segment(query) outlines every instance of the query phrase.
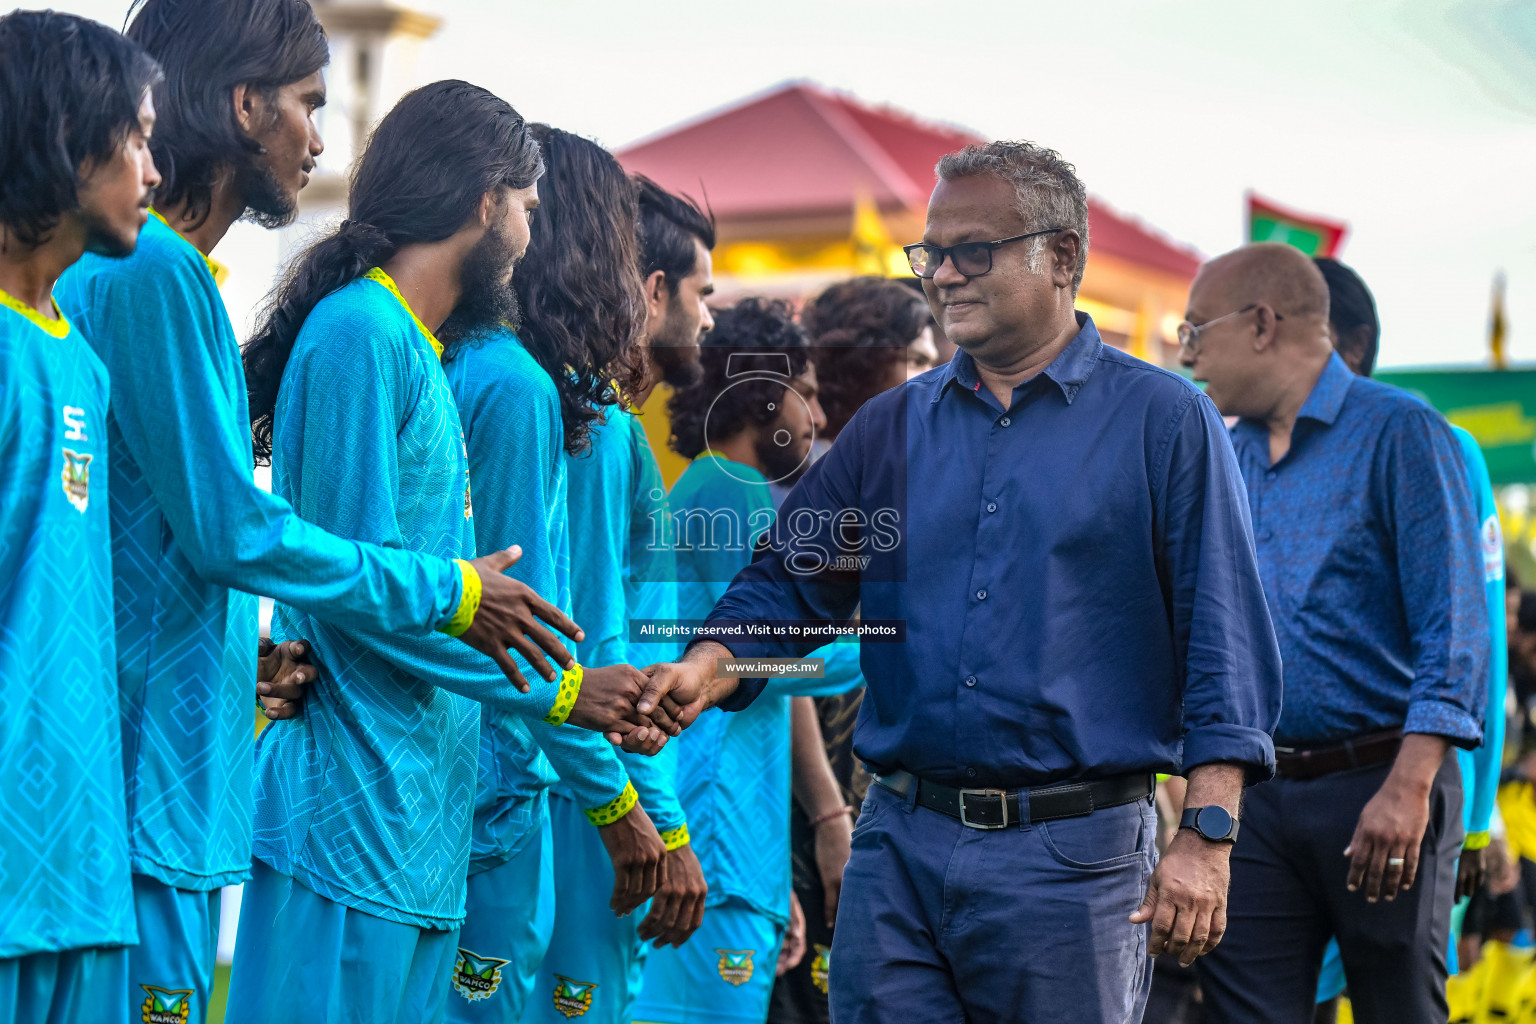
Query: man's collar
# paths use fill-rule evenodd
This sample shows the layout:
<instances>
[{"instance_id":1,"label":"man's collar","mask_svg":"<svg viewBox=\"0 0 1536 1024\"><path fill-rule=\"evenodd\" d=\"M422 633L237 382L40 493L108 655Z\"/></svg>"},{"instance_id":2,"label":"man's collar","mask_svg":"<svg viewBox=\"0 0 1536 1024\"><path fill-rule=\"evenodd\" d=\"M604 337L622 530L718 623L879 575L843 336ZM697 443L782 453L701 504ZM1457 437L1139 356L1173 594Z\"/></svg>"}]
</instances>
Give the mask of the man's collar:
<instances>
[{"instance_id":1,"label":"man's collar","mask_svg":"<svg viewBox=\"0 0 1536 1024\"><path fill-rule=\"evenodd\" d=\"M1060 388L1067 403L1071 404L1097 365L1104 344L1090 316L1083 311L1074 311L1080 329L1072 340L1045 369L1042 373ZM974 392L980 392L981 385L973 358L963 350L958 350L943 372L930 403L937 403L952 383Z\"/></svg>"},{"instance_id":2,"label":"man's collar","mask_svg":"<svg viewBox=\"0 0 1536 1024\"><path fill-rule=\"evenodd\" d=\"M1309 419L1331 426L1336 421L1350 387L1354 380L1354 376L1337 352L1332 352L1319 377L1298 413L1297 419Z\"/></svg>"}]
</instances>

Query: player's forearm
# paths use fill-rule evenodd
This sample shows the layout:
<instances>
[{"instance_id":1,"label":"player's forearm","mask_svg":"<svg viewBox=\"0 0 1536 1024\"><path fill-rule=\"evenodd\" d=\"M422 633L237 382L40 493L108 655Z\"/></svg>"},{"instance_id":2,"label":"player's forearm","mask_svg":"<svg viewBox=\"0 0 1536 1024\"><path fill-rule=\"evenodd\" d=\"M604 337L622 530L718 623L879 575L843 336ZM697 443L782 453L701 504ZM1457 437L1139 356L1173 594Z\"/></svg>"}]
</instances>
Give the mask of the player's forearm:
<instances>
[{"instance_id":1,"label":"player's forearm","mask_svg":"<svg viewBox=\"0 0 1536 1024\"><path fill-rule=\"evenodd\" d=\"M627 766L623 764L611 744L601 734L568 726L553 726L541 721L529 722L529 728L535 742L584 809L593 809L608 805L622 794L631 781Z\"/></svg>"},{"instance_id":2,"label":"player's forearm","mask_svg":"<svg viewBox=\"0 0 1536 1024\"><path fill-rule=\"evenodd\" d=\"M792 748L794 797L807 817L814 820L844 805L843 797L827 756L819 719L811 697L794 697L792 701Z\"/></svg>"}]
</instances>

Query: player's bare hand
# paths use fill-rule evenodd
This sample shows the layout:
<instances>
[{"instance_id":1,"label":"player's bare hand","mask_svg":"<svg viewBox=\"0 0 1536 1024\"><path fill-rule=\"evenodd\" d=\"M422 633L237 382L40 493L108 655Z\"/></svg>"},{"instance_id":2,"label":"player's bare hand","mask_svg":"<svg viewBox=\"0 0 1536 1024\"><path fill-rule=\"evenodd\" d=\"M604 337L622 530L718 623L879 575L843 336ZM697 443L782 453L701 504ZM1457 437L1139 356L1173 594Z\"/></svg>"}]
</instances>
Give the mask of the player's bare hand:
<instances>
[{"instance_id":1,"label":"player's bare hand","mask_svg":"<svg viewBox=\"0 0 1536 1024\"><path fill-rule=\"evenodd\" d=\"M507 650L515 650L547 680L553 681L559 677L559 670L573 666L574 658L546 625L577 642L584 640L584 633L574 622L525 584L506 575L504 571L521 559L521 547L515 546L475 559L470 563L480 575L482 588L480 604L469 629L458 638L494 660L506 676L521 692L528 693L529 686Z\"/></svg>"},{"instance_id":2,"label":"player's bare hand","mask_svg":"<svg viewBox=\"0 0 1536 1024\"><path fill-rule=\"evenodd\" d=\"M626 726L627 731L611 731L604 734L609 742L629 753L647 756L655 756L668 742L668 734L654 725L641 726Z\"/></svg>"},{"instance_id":3,"label":"player's bare hand","mask_svg":"<svg viewBox=\"0 0 1536 1024\"><path fill-rule=\"evenodd\" d=\"M647 682L636 709L652 718L657 726L675 737L693 723L702 712L712 706L729 690L719 686L715 674L713 660L692 657L692 653L681 662L653 664L644 670Z\"/></svg>"},{"instance_id":4,"label":"player's bare hand","mask_svg":"<svg viewBox=\"0 0 1536 1024\"><path fill-rule=\"evenodd\" d=\"M1215 949L1225 932L1231 844L1211 842L1188 829L1177 832L1154 871L1143 904L1129 917L1132 923L1152 922L1147 952L1150 956L1173 955L1187 968L1196 958Z\"/></svg>"},{"instance_id":5,"label":"player's bare hand","mask_svg":"<svg viewBox=\"0 0 1536 1024\"><path fill-rule=\"evenodd\" d=\"M815 859L824 893L825 921L828 928L832 928L835 924L843 876L851 851L852 820L848 814L838 814L819 823L815 830Z\"/></svg>"},{"instance_id":6,"label":"player's bare hand","mask_svg":"<svg viewBox=\"0 0 1536 1024\"><path fill-rule=\"evenodd\" d=\"M1489 873L1486 866L1485 848L1462 850L1458 862L1458 873L1456 887L1456 899L1469 898L1482 886Z\"/></svg>"},{"instance_id":7,"label":"player's bare hand","mask_svg":"<svg viewBox=\"0 0 1536 1024\"><path fill-rule=\"evenodd\" d=\"M609 906L618 917L626 916L653 896L666 879L665 846L648 815L640 805L636 805L615 823L599 827L598 832L615 870L615 885Z\"/></svg>"},{"instance_id":8,"label":"player's bare hand","mask_svg":"<svg viewBox=\"0 0 1536 1024\"><path fill-rule=\"evenodd\" d=\"M776 977L780 977L792 970L802 961L807 949L806 921L797 896L792 891L791 898L790 919L785 932L776 967Z\"/></svg>"},{"instance_id":9,"label":"player's bare hand","mask_svg":"<svg viewBox=\"0 0 1536 1024\"><path fill-rule=\"evenodd\" d=\"M259 646L256 691L267 718L273 721L293 719L301 713L306 687L318 678L318 669L308 661L311 646L305 641L287 641L281 644L273 644L270 640L262 639Z\"/></svg>"},{"instance_id":10,"label":"player's bare hand","mask_svg":"<svg viewBox=\"0 0 1536 1024\"><path fill-rule=\"evenodd\" d=\"M638 935L642 941L655 940L657 946L681 946L702 924L708 888L701 866L689 842L667 853L666 860L666 880L654 897L650 911L639 926Z\"/></svg>"}]
</instances>

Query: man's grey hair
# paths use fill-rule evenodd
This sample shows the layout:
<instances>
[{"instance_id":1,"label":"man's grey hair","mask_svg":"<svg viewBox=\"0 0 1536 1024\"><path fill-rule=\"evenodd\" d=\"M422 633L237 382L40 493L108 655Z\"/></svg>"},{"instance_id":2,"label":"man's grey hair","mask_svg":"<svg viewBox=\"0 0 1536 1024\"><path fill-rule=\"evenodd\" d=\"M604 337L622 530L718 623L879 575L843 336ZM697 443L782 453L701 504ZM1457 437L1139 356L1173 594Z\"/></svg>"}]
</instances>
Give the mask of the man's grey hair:
<instances>
[{"instance_id":1,"label":"man's grey hair","mask_svg":"<svg viewBox=\"0 0 1536 1024\"><path fill-rule=\"evenodd\" d=\"M1087 193L1074 168L1055 151L1031 142L1002 140L979 145L975 144L941 158L936 167L939 179L952 180L982 174L993 174L1010 183L1015 189L1017 210L1031 230L1054 228L1072 228L1079 234L1081 241L1072 285L1075 296L1082 280L1089 250L1089 230ZM1031 259L1033 266L1049 240L1049 235L1032 240Z\"/></svg>"}]
</instances>

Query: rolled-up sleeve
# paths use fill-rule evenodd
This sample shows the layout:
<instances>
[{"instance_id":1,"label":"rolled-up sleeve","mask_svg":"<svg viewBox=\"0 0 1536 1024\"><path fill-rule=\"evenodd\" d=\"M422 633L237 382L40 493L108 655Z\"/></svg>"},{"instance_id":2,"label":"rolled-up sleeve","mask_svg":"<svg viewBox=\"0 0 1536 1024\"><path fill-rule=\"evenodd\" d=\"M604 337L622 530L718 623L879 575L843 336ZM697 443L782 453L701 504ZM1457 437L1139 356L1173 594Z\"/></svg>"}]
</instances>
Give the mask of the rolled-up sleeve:
<instances>
[{"instance_id":1,"label":"rolled-up sleeve","mask_svg":"<svg viewBox=\"0 0 1536 1024\"><path fill-rule=\"evenodd\" d=\"M1270 778L1274 771L1273 732L1280 718L1282 673L1278 644L1261 584L1244 484L1223 423L1211 401L1202 395L1194 395L1171 419L1163 453L1152 464L1164 472L1156 493L1155 555L1170 598L1175 650L1183 669L1183 771L1208 763L1223 762L1244 765L1249 784Z\"/></svg>"},{"instance_id":2,"label":"rolled-up sleeve","mask_svg":"<svg viewBox=\"0 0 1536 1024\"><path fill-rule=\"evenodd\" d=\"M1414 657L1414 674L1403 731L1443 736L1457 746L1472 750L1481 742L1483 733L1482 696L1489 659L1488 617L1478 546L1478 525L1457 440L1438 413L1425 407L1400 413L1384 452L1400 582Z\"/></svg>"}]
</instances>

